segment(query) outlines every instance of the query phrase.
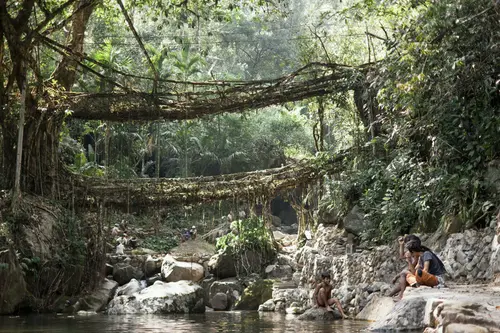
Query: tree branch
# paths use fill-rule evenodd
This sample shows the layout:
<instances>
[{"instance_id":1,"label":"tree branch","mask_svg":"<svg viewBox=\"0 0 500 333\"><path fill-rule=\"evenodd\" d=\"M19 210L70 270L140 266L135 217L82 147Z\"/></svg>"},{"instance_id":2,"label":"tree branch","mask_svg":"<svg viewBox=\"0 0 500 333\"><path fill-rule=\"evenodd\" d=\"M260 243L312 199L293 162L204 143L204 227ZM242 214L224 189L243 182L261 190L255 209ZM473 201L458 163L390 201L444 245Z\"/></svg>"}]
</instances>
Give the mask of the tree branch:
<instances>
[{"instance_id":1,"label":"tree branch","mask_svg":"<svg viewBox=\"0 0 500 333\"><path fill-rule=\"evenodd\" d=\"M22 8L19 12L16 18L12 22L16 29L20 31L26 31L28 28L28 21L32 13L35 2L35 0L25 0L22 4Z\"/></svg>"},{"instance_id":2,"label":"tree branch","mask_svg":"<svg viewBox=\"0 0 500 333\"><path fill-rule=\"evenodd\" d=\"M65 53L65 52L60 50L49 43L45 43L47 46L64 57L72 57L73 60L80 66L84 69L88 71L111 84L120 88L127 92L130 92L130 89L109 78L94 70L88 66L84 64L73 55Z\"/></svg>"},{"instance_id":3,"label":"tree branch","mask_svg":"<svg viewBox=\"0 0 500 333\"><path fill-rule=\"evenodd\" d=\"M327 51L322 39L321 38L317 33L315 27L314 32L310 27L309 29L313 34L319 41L323 50L325 53L326 58L329 63L332 63L331 58L329 56L328 51Z\"/></svg>"},{"instance_id":4,"label":"tree branch","mask_svg":"<svg viewBox=\"0 0 500 333\"><path fill-rule=\"evenodd\" d=\"M47 35L52 33L62 28L67 25L69 21L73 19L74 16L78 14L83 10L90 6L94 6L95 5L97 1L85 1L79 5L77 9L66 18L65 19L40 33L40 34Z\"/></svg>"},{"instance_id":5,"label":"tree branch","mask_svg":"<svg viewBox=\"0 0 500 333\"><path fill-rule=\"evenodd\" d=\"M387 41L389 39L381 37L377 35L367 31L365 31L365 35L366 34L370 36L383 41ZM385 30L384 31L385 33Z\"/></svg>"},{"instance_id":6,"label":"tree branch","mask_svg":"<svg viewBox=\"0 0 500 333\"><path fill-rule=\"evenodd\" d=\"M39 23L37 27L30 32L31 36L35 33L37 33L42 29L49 23L58 15L61 13L67 8L73 4L73 3L78 0L69 0L63 4L48 15L45 18L41 23Z\"/></svg>"},{"instance_id":7,"label":"tree branch","mask_svg":"<svg viewBox=\"0 0 500 333\"><path fill-rule=\"evenodd\" d=\"M126 20L129 26L145 56L154 74L155 78L153 85L153 93L157 93L157 85L159 77L158 71L156 69L146 49L140 37L135 29L133 25L133 23L128 14L121 0L117 0L117 1Z\"/></svg>"}]
</instances>

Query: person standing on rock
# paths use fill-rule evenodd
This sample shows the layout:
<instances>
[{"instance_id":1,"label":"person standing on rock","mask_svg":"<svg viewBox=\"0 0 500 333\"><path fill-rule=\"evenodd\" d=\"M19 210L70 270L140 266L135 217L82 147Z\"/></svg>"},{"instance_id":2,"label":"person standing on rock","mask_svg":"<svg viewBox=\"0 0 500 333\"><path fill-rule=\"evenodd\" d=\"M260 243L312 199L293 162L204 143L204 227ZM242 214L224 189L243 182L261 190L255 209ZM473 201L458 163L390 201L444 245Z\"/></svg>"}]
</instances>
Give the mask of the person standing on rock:
<instances>
[{"instance_id":1,"label":"person standing on rock","mask_svg":"<svg viewBox=\"0 0 500 333\"><path fill-rule=\"evenodd\" d=\"M344 319L347 318L338 299L331 296L332 287L330 283L331 279L330 274L326 272L321 274L321 282L317 284L317 285L313 294L313 306L326 307L327 312L328 311L334 312L330 305L336 304L337 308Z\"/></svg>"}]
</instances>

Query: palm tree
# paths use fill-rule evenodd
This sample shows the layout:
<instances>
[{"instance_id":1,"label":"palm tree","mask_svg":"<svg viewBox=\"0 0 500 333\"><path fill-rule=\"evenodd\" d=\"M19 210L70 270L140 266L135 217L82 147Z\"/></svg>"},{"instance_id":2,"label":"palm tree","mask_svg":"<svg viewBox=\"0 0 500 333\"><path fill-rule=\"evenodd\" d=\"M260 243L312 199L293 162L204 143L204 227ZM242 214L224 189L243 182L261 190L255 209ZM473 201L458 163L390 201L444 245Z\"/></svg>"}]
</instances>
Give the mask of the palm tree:
<instances>
[{"instance_id":1,"label":"palm tree","mask_svg":"<svg viewBox=\"0 0 500 333\"><path fill-rule=\"evenodd\" d=\"M173 53L172 52L170 56L173 61L172 65L173 67L173 71L177 78L184 81L188 80L196 74L201 72L201 67L206 65L205 60L198 54L191 54L189 44L184 44L181 50Z\"/></svg>"},{"instance_id":2,"label":"palm tree","mask_svg":"<svg viewBox=\"0 0 500 333\"><path fill-rule=\"evenodd\" d=\"M132 59L130 56L122 54L122 49L118 48L113 45L111 40L105 40L104 44L102 47L91 54L91 58L93 58L105 66L100 68L100 73L104 76L113 80L117 79L117 75L115 71L111 70L111 68L126 72L130 70L132 63ZM99 92L105 92L113 90L113 85L105 80L99 77ZM98 66L92 63L89 66L94 68Z\"/></svg>"}]
</instances>

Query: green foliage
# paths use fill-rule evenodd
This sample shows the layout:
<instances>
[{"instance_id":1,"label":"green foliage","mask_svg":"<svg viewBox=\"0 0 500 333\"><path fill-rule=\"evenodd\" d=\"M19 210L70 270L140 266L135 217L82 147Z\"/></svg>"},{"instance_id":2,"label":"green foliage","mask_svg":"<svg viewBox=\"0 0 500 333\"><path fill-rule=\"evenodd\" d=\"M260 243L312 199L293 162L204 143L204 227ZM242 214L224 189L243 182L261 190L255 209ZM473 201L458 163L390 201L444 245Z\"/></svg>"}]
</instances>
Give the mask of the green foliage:
<instances>
[{"instance_id":1,"label":"green foliage","mask_svg":"<svg viewBox=\"0 0 500 333\"><path fill-rule=\"evenodd\" d=\"M206 64L204 60L200 55L191 53L189 43L187 45L183 45L182 49L177 52L169 54L173 61L172 65L173 71L176 75L178 79L186 81L190 79L197 74L201 72L201 66Z\"/></svg>"},{"instance_id":2,"label":"green foliage","mask_svg":"<svg viewBox=\"0 0 500 333\"><path fill-rule=\"evenodd\" d=\"M37 275L40 268L41 261L39 257L30 257L32 258L27 257L23 257L20 261L20 267L22 268L23 274L24 275L28 275L35 276Z\"/></svg>"},{"instance_id":3,"label":"green foliage","mask_svg":"<svg viewBox=\"0 0 500 333\"><path fill-rule=\"evenodd\" d=\"M269 232L265 225L264 221L261 218L253 217L248 219L235 221L231 223L231 232L217 239L216 247L220 252L231 253L238 257L245 253L248 250L254 250L258 253L267 254L271 254L275 252L273 245L270 238Z\"/></svg>"},{"instance_id":4,"label":"green foliage","mask_svg":"<svg viewBox=\"0 0 500 333\"><path fill-rule=\"evenodd\" d=\"M178 245L179 235L171 234L170 235L154 236L150 236L146 238L143 242L142 247L153 250L159 252L167 252Z\"/></svg>"},{"instance_id":5,"label":"green foliage","mask_svg":"<svg viewBox=\"0 0 500 333\"><path fill-rule=\"evenodd\" d=\"M387 43L388 55L380 64L371 86L378 90L380 136L365 148L373 148L371 152L361 151L341 180L333 184L334 193L341 193L346 203L330 200L339 210L357 203L363 208L368 218L376 222L377 228L366 233L365 238L383 240L408 231L433 231L439 227L443 216L454 216L463 223L462 228L487 226L499 198L495 176L500 152L496 143L500 140L500 101L498 87L498 60L500 53L498 46L500 26L497 14L489 1L456 1L422 2L406 1L380 4L372 1L359 2L349 13L367 13L385 18L395 33Z\"/></svg>"},{"instance_id":6,"label":"green foliage","mask_svg":"<svg viewBox=\"0 0 500 333\"><path fill-rule=\"evenodd\" d=\"M87 175L102 176L106 175L111 178L156 177L156 154L160 153L160 177L179 177L222 174L253 170L279 166L286 163L285 150L288 157L307 156L313 152L311 134L308 118L297 110L286 113L283 108L274 107L258 113L218 115L201 121L196 120L179 122L141 125L135 124L102 124L98 122L87 122L82 125L74 121L68 127L73 138L77 139L85 136L93 138L92 144L78 149L65 149L66 155L73 151L76 156L71 158L65 158L66 163L71 161L70 167L73 171ZM108 157L105 152L105 142L108 137Z\"/></svg>"},{"instance_id":7,"label":"green foliage","mask_svg":"<svg viewBox=\"0 0 500 333\"><path fill-rule=\"evenodd\" d=\"M84 153L80 152L75 155L73 164L68 167L74 171L74 172L89 176L99 177L104 176L104 167L100 166L100 165L93 161L88 162Z\"/></svg>"}]
</instances>

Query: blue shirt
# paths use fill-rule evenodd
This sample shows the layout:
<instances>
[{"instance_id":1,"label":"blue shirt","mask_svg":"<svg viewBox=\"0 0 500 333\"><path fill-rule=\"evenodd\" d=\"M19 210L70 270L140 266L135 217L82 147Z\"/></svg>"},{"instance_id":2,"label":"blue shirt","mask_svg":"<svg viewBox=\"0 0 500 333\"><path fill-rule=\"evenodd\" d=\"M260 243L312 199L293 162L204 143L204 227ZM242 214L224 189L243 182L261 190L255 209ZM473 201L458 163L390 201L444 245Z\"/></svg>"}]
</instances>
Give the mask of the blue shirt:
<instances>
[{"instance_id":1,"label":"blue shirt","mask_svg":"<svg viewBox=\"0 0 500 333\"><path fill-rule=\"evenodd\" d=\"M426 251L420 256L419 261L419 263L422 269L424 268L424 263L428 261L430 262L429 267L428 273L437 276L445 274L445 269L442 263L434 253L430 251Z\"/></svg>"}]
</instances>

